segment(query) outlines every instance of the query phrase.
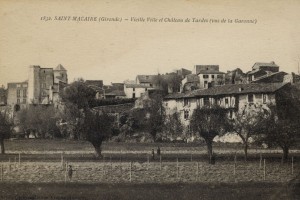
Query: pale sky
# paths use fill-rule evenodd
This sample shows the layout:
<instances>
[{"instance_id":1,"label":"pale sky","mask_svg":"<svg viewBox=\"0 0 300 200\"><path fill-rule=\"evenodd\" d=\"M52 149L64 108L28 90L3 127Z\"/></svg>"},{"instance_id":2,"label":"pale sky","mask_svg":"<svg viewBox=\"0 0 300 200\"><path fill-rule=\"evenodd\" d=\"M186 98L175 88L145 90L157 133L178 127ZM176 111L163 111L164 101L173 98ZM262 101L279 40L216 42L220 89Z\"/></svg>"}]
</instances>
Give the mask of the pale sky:
<instances>
[{"instance_id":1,"label":"pale sky","mask_svg":"<svg viewBox=\"0 0 300 200\"><path fill-rule=\"evenodd\" d=\"M220 1L192 0L181 1L177 0L153 1L130 0L122 1L101 1L71 0L67 1L49 0L27 0L17 1L0 0L0 84L7 86L7 82L23 81L27 79L29 65L37 65L54 68L60 63L67 69L70 82L79 77L86 79L102 79L107 85L111 82L122 82L127 79L135 79L136 74L153 74L169 72L183 67L190 70L197 64L218 64L223 72L239 67L245 72L251 70L252 65L256 62L267 62L274 61L280 66L280 70L288 72L298 72L297 66L300 61L300 0L260 0L250 1L224 0ZM258 24L222 23L188 23L172 22L154 23L130 22L131 17L179 18L184 19L188 18L227 19L256 19ZM123 22L93 22L57 21L53 20L55 16L123 17ZM51 21L44 21L40 19L44 16L52 17Z\"/></svg>"}]
</instances>

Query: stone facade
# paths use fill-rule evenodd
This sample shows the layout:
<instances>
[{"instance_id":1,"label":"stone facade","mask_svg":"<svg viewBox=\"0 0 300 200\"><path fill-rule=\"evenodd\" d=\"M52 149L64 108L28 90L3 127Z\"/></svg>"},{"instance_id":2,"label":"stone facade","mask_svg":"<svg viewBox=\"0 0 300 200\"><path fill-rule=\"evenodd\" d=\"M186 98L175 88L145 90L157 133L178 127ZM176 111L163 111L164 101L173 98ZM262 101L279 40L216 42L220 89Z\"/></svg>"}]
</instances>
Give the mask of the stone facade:
<instances>
[{"instance_id":1,"label":"stone facade","mask_svg":"<svg viewBox=\"0 0 300 200\"><path fill-rule=\"evenodd\" d=\"M7 96L7 104L12 107L23 107L28 104L50 104L54 102L54 101L58 101L58 96L59 88L63 85L67 84L68 81L66 68L65 70L62 65L58 65L55 69L51 68L42 68L36 65L33 65L29 67L28 81L13 83L8 83Z\"/></svg>"},{"instance_id":2,"label":"stone facade","mask_svg":"<svg viewBox=\"0 0 300 200\"><path fill-rule=\"evenodd\" d=\"M185 128L185 133L187 133L189 129L190 120L192 115L194 111L197 107L207 107L218 106L227 109L229 118L235 118L234 113L240 109L246 108L250 106L265 105L270 105L268 104L276 105L276 96L277 92L286 86L291 84L287 83L258 83L256 84L234 84L215 87L203 90L196 90L183 94L177 94L169 95L164 98L164 105L167 115L170 115L176 112L179 114L181 122Z\"/></svg>"}]
</instances>

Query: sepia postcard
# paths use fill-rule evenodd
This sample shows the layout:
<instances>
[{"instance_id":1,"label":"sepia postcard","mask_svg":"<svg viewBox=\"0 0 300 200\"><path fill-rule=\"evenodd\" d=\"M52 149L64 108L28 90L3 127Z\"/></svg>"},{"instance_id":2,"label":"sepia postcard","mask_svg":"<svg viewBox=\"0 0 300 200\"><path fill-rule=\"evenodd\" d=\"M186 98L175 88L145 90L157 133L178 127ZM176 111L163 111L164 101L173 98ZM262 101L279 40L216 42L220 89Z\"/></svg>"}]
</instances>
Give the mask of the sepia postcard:
<instances>
[{"instance_id":1,"label":"sepia postcard","mask_svg":"<svg viewBox=\"0 0 300 200\"><path fill-rule=\"evenodd\" d=\"M20 200L39 199L84 200L95 199L300 199L300 0L163 0L159 1L141 0L0 0L0 199L16 199Z\"/></svg>"}]
</instances>

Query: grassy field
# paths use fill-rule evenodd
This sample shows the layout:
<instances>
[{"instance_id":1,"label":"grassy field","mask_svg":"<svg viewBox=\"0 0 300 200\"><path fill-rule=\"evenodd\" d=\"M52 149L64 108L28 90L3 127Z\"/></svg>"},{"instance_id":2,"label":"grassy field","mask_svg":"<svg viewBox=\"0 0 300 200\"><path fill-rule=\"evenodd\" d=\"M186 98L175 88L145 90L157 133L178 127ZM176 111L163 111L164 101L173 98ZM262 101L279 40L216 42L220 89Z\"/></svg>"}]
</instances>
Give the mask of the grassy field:
<instances>
[{"instance_id":1,"label":"grassy field","mask_svg":"<svg viewBox=\"0 0 300 200\"><path fill-rule=\"evenodd\" d=\"M214 149L217 154L216 165L207 164L206 149L205 144L162 143L158 144L154 143L143 144L139 143L104 143L103 148L104 159L95 159L93 155L93 148L88 142L80 141L58 140L9 140L5 142L7 155L0 155L1 166L0 171L0 199L298 199L299 181L294 182L300 172L299 160L300 156L298 151L292 151L293 165L290 158L289 163L281 163L281 151L277 149L260 149L256 147L250 147L249 161L245 162L243 158L242 145L214 143ZM151 148L161 147L162 152L161 163L159 158L151 159ZM71 180L67 178L64 164L72 165L75 171ZM237 161L235 166L234 159L237 154ZM264 158L267 166L263 167Z\"/></svg>"}]
</instances>

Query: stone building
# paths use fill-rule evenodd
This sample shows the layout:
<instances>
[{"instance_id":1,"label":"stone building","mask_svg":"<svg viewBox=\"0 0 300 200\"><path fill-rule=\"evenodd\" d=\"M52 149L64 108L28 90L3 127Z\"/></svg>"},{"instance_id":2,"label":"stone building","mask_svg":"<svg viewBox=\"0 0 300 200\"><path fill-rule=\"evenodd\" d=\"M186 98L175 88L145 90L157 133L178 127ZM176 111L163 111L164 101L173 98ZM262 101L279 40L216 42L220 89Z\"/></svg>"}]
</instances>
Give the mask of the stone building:
<instances>
[{"instance_id":1,"label":"stone building","mask_svg":"<svg viewBox=\"0 0 300 200\"><path fill-rule=\"evenodd\" d=\"M59 101L59 90L63 87L68 83L67 71L60 63L55 69L51 68L43 68L39 66L35 65L29 66L28 80L22 82L8 83L7 92L7 102L8 106L15 108L15 111L29 104L51 104Z\"/></svg>"},{"instance_id":2,"label":"stone building","mask_svg":"<svg viewBox=\"0 0 300 200\"><path fill-rule=\"evenodd\" d=\"M252 66L252 71L248 72L247 75L248 82L250 83L264 76L267 76L272 74L275 73L279 72L279 66L273 61L269 63L257 62Z\"/></svg>"},{"instance_id":3,"label":"stone building","mask_svg":"<svg viewBox=\"0 0 300 200\"><path fill-rule=\"evenodd\" d=\"M53 91L54 93L58 92L59 88L59 83L61 82L66 84L68 83L67 72L67 71L60 63L55 69L51 68L42 68L39 66L34 65L29 67L28 91L28 103L39 104L48 104L52 103L56 95L53 95Z\"/></svg>"},{"instance_id":4,"label":"stone building","mask_svg":"<svg viewBox=\"0 0 300 200\"><path fill-rule=\"evenodd\" d=\"M7 92L7 105L16 110L14 111L17 111L26 106L28 102L28 81L24 81L22 82L18 82L8 83Z\"/></svg>"},{"instance_id":5,"label":"stone building","mask_svg":"<svg viewBox=\"0 0 300 200\"><path fill-rule=\"evenodd\" d=\"M4 87L3 85L0 89L0 106L5 106L7 102L7 91Z\"/></svg>"},{"instance_id":6,"label":"stone building","mask_svg":"<svg viewBox=\"0 0 300 200\"><path fill-rule=\"evenodd\" d=\"M215 105L219 106L228 110L228 117L233 119L235 111L243 108L254 105L266 105L271 104L276 105L281 96L282 96L280 92L284 90L292 84L288 83L253 83L251 84L233 84L218 86L207 89L200 89L185 93L171 94L164 98L164 104L167 115L171 115L175 113L175 112L179 114L181 122L185 128L185 132L189 130L190 120L194 110L198 107L211 107Z\"/></svg>"}]
</instances>

